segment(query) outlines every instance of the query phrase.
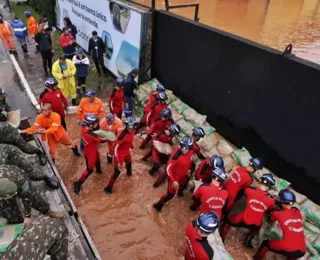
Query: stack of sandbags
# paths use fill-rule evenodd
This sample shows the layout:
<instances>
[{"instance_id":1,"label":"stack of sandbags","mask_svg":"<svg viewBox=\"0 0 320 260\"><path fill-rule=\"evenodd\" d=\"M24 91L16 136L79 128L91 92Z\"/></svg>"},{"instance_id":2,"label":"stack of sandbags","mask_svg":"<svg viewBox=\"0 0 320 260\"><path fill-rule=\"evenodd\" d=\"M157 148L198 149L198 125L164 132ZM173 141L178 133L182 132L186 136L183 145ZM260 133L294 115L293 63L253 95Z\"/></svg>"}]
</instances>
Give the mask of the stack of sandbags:
<instances>
[{"instance_id":1,"label":"stack of sandbags","mask_svg":"<svg viewBox=\"0 0 320 260\"><path fill-rule=\"evenodd\" d=\"M183 117L194 125L202 127L206 122L207 116L202 115L198 113L197 112L197 111L192 108L189 107L182 112Z\"/></svg>"},{"instance_id":2,"label":"stack of sandbags","mask_svg":"<svg viewBox=\"0 0 320 260\"><path fill-rule=\"evenodd\" d=\"M177 112L181 114L184 110L186 110L189 106L182 101L181 99L179 99L175 100L175 101L171 103L171 105Z\"/></svg>"},{"instance_id":3,"label":"stack of sandbags","mask_svg":"<svg viewBox=\"0 0 320 260\"><path fill-rule=\"evenodd\" d=\"M218 144L217 147L217 148L219 152L220 155L221 153L221 156L228 156L232 154L235 149L225 140L224 139L220 139Z\"/></svg>"},{"instance_id":4,"label":"stack of sandbags","mask_svg":"<svg viewBox=\"0 0 320 260\"><path fill-rule=\"evenodd\" d=\"M225 169L227 173L232 172L233 169L237 167L238 167L238 165L236 161L231 157L233 156L228 155L230 156L226 156L222 157L222 158L224 162Z\"/></svg>"},{"instance_id":5,"label":"stack of sandbags","mask_svg":"<svg viewBox=\"0 0 320 260\"><path fill-rule=\"evenodd\" d=\"M228 253L228 252L225 247L219 234L218 230L211 234L209 235L207 239L209 244L212 248L214 252L214 255L213 259L216 260L230 260L234 258Z\"/></svg>"},{"instance_id":6,"label":"stack of sandbags","mask_svg":"<svg viewBox=\"0 0 320 260\"><path fill-rule=\"evenodd\" d=\"M275 180L275 184L273 188L269 192L271 195L277 199L278 199L278 195L280 191L280 190L285 189L289 187L291 183L285 180L280 178L273 174Z\"/></svg>"},{"instance_id":7,"label":"stack of sandbags","mask_svg":"<svg viewBox=\"0 0 320 260\"><path fill-rule=\"evenodd\" d=\"M176 122L181 128L181 132L182 132L186 135L190 136L192 135L192 131L194 127L194 126L183 118L181 119L180 120Z\"/></svg>"},{"instance_id":8,"label":"stack of sandbags","mask_svg":"<svg viewBox=\"0 0 320 260\"><path fill-rule=\"evenodd\" d=\"M205 137L200 139L198 143L199 147L207 154L210 155L214 155L210 153L211 149L215 147L218 142L218 139L215 133L211 133L210 135L206 135Z\"/></svg>"},{"instance_id":9,"label":"stack of sandbags","mask_svg":"<svg viewBox=\"0 0 320 260\"><path fill-rule=\"evenodd\" d=\"M206 123L201 126L203 129L206 135L209 135L215 131L215 128L211 126L207 121Z\"/></svg>"},{"instance_id":10,"label":"stack of sandbags","mask_svg":"<svg viewBox=\"0 0 320 260\"><path fill-rule=\"evenodd\" d=\"M249 166L250 160L252 157L248 150L247 149L243 147L242 149L238 149L233 151L233 157L237 162L239 165L244 166Z\"/></svg>"},{"instance_id":11,"label":"stack of sandbags","mask_svg":"<svg viewBox=\"0 0 320 260\"><path fill-rule=\"evenodd\" d=\"M303 211L306 215L309 222L319 227L320 227L320 206L311 201L312 200L307 199L301 206L301 211Z\"/></svg>"},{"instance_id":12,"label":"stack of sandbags","mask_svg":"<svg viewBox=\"0 0 320 260\"><path fill-rule=\"evenodd\" d=\"M177 123L179 120L183 118L182 114L178 113L171 105L171 104L167 107L171 110L172 114L172 119L175 120L173 121Z\"/></svg>"},{"instance_id":13,"label":"stack of sandbags","mask_svg":"<svg viewBox=\"0 0 320 260\"><path fill-rule=\"evenodd\" d=\"M178 99L173 93L171 90L167 90L165 91L168 97L168 104L170 104Z\"/></svg>"},{"instance_id":14,"label":"stack of sandbags","mask_svg":"<svg viewBox=\"0 0 320 260\"><path fill-rule=\"evenodd\" d=\"M139 86L139 90L140 89L145 92L148 96L153 92L156 91L156 85L160 82L155 78Z\"/></svg>"}]
</instances>

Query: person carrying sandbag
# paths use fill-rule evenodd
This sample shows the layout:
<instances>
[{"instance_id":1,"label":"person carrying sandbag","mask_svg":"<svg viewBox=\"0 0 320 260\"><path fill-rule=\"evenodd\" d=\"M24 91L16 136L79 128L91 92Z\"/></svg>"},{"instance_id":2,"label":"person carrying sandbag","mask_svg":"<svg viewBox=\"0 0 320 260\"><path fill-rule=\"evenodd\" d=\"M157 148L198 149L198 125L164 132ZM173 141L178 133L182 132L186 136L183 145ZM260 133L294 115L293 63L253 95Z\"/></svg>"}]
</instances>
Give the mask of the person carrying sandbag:
<instances>
[{"instance_id":1,"label":"person carrying sandbag","mask_svg":"<svg viewBox=\"0 0 320 260\"><path fill-rule=\"evenodd\" d=\"M84 119L84 123L85 127L83 128L81 134L82 143L84 144L84 153L86 164L86 168L78 181L74 182L74 192L79 195L81 186L85 181L93 172L94 168L96 168L96 172L100 174L102 173L98 148L98 145L107 141L107 138L101 138L92 132L97 129L99 125L99 118L94 114L87 114Z\"/></svg>"},{"instance_id":2,"label":"person carrying sandbag","mask_svg":"<svg viewBox=\"0 0 320 260\"><path fill-rule=\"evenodd\" d=\"M271 173L267 173L262 175L260 179L260 183L259 188L256 189L251 187L245 189L244 195L246 196L246 205L244 211L239 214L233 215L228 218L227 221L221 229L221 237L224 241L229 230L230 226L241 227L249 228L251 231L247 235L245 239L244 244L247 248L253 248L252 240L257 233L258 233L263 221L264 215L272 211L275 206L275 200L268 192L275 184L275 179Z\"/></svg>"},{"instance_id":3,"label":"person carrying sandbag","mask_svg":"<svg viewBox=\"0 0 320 260\"><path fill-rule=\"evenodd\" d=\"M225 170L224 166L224 162L222 158L220 156L214 155L210 157L208 157L199 164L195 174L195 180L200 181L204 183L210 184L212 180L212 171L216 169L220 169Z\"/></svg>"},{"instance_id":4,"label":"person carrying sandbag","mask_svg":"<svg viewBox=\"0 0 320 260\"><path fill-rule=\"evenodd\" d=\"M253 180L252 175L255 171L260 170L264 167L260 158L251 158L250 161L249 166L245 167L239 166L241 167L238 167L232 172L230 177L226 183L224 187L228 192L228 201L225 210L226 213L230 213L234 205L238 198L240 198L246 188L248 188L251 184Z\"/></svg>"},{"instance_id":5,"label":"person carrying sandbag","mask_svg":"<svg viewBox=\"0 0 320 260\"><path fill-rule=\"evenodd\" d=\"M209 211L208 212L202 213L197 220L190 222L187 226L186 233L185 231L186 241L185 260L199 260L197 259L206 260L211 260L214 256L214 252L207 239L207 237L215 232L219 225L219 218L215 212Z\"/></svg>"},{"instance_id":6,"label":"person carrying sandbag","mask_svg":"<svg viewBox=\"0 0 320 260\"><path fill-rule=\"evenodd\" d=\"M299 209L293 206L296 201L296 198L293 192L287 189L284 189L279 192L279 197L281 205L281 209L273 211L270 215L269 219L273 222L277 221L281 228L283 236L283 240L264 240L258 250L254 256L254 260L262 260L266 255L268 251L271 251L282 255L286 257L290 260L300 258L304 256L306 252L306 246L302 215Z\"/></svg>"},{"instance_id":7,"label":"person carrying sandbag","mask_svg":"<svg viewBox=\"0 0 320 260\"><path fill-rule=\"evenodd\" d=\"M116 79L115 86L110 95L109 100L110 112L113 114L117 115L118 119L122 117L122 108L125 101L123 93L123 86L125 83L125 79L121 77L120 77Z\"/></svg>"},{"instance_id":8,"label":"person carrying sandbag","mask_svg":"<svg viewBox=\"0 0 320 260\"><path fill-rule=\"evenodd\" d=\"M205 133L203 129L204 128L198 127L194 128L193 127L192 134L193 144L193 148L192 148L195 154L197 155L200 160L204 160L205 158L205 157L201 152L199 145L197 143L201 138L205 137ZM193 170L195 166L196 165L193 165Z\"/></svg>"},{"instance_id":9,"label":"person carrying sandbag","mask_svg":"<svg viewBox=\"0 0 320 260\"><path fill-rule=\"evenodd\" d=\"M161 153L153 146L152 145L150 152L147 153L142 159L143 161L147 161L147 160L151 155L153 160L153 165L151 169L149 170L149 174L152 176L160 168L162 164L166 163L169 158L169 155ZM175 123L173 123L169 126L169 130L163 130L157 133L152 139L152 141L157 141L166 144L170 144L174 136L179 135L181 130L180 126Z\"/></svg>"},{"instance_id":10,"label":"person carrying sandbag","mask_svg":"<svg viewBox=\"0 0 320 260\"><path fill-rule=\"evenodd\" d=\"M172 114L171 110L168 108L164 108L161 112L159 118L152 123L146 134L147 134L145 138L143 140L139 148L142 149L146 148L145 147L149 142L152 138L152 135L155 135L159 133L160 131L167 130L172 123L173 123Z\"/></svg>"},{"instance_id":11,"label":"person carrying sandbag","mask_svg":"<svg viewBox=\"0 0 320 260\"><path fill-rule=\"evenodd\" d=\"M111 132L115 134L115 136L118 136L119 134L123 129L123 124L121 119L110 113L104 118L100 121L100 129L102 130ZM115 142L108 140L107 143L108 147L107 158L108 163L112 164L113 155L114 157L114 152Z\"/></svg>"},{"instance_id":12,"label":"person carrying sandbag","mask_svg":"<svg viewBox=\"0 0 320 260\"><path fill-rule=\"evenodd\" d=\"M190 206L190 210L196 211L199 205L201 205L200 210L200 214L211 210L215 212L219 217L219 219L222 219L222 211L228 197L228 192L223 188L223 184L226 180L227 176L226 172L220 168L216 168L212 170L212 179L211 184L202 184L197 190L193 196L194 203Z\"/></svg>"}]
</instances>

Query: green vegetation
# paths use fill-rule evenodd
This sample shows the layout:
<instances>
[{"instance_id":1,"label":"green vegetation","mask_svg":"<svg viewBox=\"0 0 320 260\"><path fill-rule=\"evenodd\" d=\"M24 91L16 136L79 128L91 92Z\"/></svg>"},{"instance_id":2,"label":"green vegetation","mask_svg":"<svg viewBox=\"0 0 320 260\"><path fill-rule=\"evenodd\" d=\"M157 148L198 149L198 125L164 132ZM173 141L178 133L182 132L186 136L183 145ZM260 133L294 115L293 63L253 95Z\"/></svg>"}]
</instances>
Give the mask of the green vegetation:
<instances>
[{"instance_id":1,"label":"green vegetation","mask_svg":"<svg viewBox=\"0 0 320 260\"><path fill-rule=\"evenodd\" d=\"M55 14L56 0L28 0L28 5L32 7L38 14L46 14L49 22L53 25L56 25L56 16Z\"/></svg>"}]
</instances>

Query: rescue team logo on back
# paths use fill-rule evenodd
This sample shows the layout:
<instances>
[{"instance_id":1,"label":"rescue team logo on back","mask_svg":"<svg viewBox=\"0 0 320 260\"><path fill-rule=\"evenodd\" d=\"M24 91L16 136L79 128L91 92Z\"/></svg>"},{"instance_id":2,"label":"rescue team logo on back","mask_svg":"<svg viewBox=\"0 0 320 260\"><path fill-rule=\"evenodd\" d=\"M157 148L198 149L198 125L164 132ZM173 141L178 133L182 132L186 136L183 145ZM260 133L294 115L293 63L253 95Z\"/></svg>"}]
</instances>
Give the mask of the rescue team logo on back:
<instances>
[{"instance_id":1,"label":"rescue team logo on back","mask_svg":"<svg viewBox=\"0 0 320 260\"><path fill-rule=\"evenodd\" d=\"M188 236L186 236L187 248L189 255L193 258L195 258L195 256L192 246L190 239L189 240Z\"/></svg>"},{"instance_id":2,"label":"rescue team logo on back","mask_svg":"<svg viewBox=\"0 0 320 260\"><path fill-rule=\"evenodd\" d=\"M267 206L265 205L266 204L260 201L255 199L251 199L250 201L249 199L249 204L256 204L263 207L263 209L255 207L256 206L250 205L250 209L251 209L257 212L263 212L267 210Z\"/></svg>"},{"instance_id":3,"label":"rescue team logo on back","mask_svg":"<svg viewBox=\"0 0 320 260\"><path fill-rule=\"evenodd\" d=\"M300 223L301 225L301 227L300 228L296 228L291 226L290 225L288 229L291 231L296 232L303 232L303 226L302 228L303 222L303 220L301 219L289 219L285 221L284 225L287 226L291 223Z\"/></svg>"},{"instance_id":4,"label":"rescue team logo on back","mask_svg":"<svg viewBox=\"0 0 320 260\"><path fill-rule=\"evenodd\" d=\"M225 203L225 200L223 198L217 197L211 197L207 199L206 202L207 203L209 204L211 201L220 201L221 203L221 205L209 205L209 208L222 208Z\"/></svg>"},{"instance_id":5,"label":"rescue team logo on back","mask_svg":"<svg viewBox=\"0 0 320 260\"><path fill-rule=\"evenodd\" d=\"M241 181L241 177L239 173L238 173L236 169L233 174L231 176L231 180L235 183L240 183Z\"/></svg>"}]
</instances>

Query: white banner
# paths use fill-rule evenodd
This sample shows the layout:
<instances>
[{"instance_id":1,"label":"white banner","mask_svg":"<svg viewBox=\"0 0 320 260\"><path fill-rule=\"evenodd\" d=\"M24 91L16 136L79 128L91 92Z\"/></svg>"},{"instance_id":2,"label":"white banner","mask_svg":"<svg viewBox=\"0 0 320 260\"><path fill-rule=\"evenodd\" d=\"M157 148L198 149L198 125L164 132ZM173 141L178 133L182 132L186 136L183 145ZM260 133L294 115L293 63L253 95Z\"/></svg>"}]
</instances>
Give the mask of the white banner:
<instances>
[{"instance_id":1,"label":"white banner","mask_svg":"<svg viewBox=\"0 0 320 260\"><path fill-rule=\"evenodd\" d=\"M107 56L104 58L105 64L110 71L117 76L124 76L134 68L139 68L141 33L142 16L141 12L131 7L130 8L117 2L111 2L107 0L57 0L56 10L58 27L61 29L65 26L63 22L64 17L69 17L72 23L77 27L78 33L76 36L76 40L79 45L87 51L89 41L92 31L97 31L98 35L102 38L106 45Z\"/></svg>"}]
</instances>

